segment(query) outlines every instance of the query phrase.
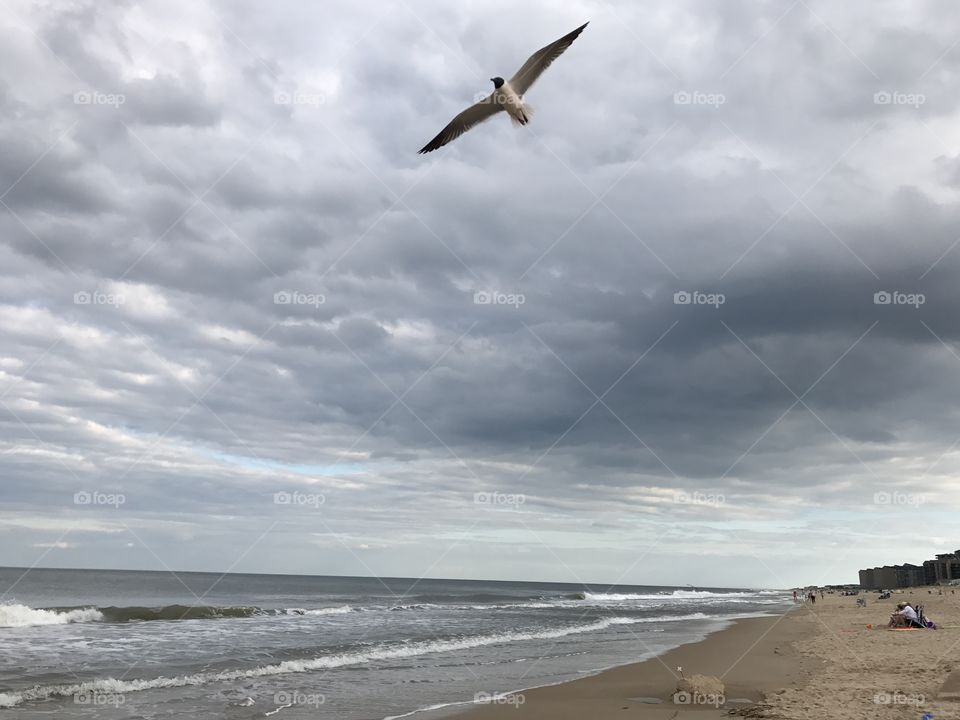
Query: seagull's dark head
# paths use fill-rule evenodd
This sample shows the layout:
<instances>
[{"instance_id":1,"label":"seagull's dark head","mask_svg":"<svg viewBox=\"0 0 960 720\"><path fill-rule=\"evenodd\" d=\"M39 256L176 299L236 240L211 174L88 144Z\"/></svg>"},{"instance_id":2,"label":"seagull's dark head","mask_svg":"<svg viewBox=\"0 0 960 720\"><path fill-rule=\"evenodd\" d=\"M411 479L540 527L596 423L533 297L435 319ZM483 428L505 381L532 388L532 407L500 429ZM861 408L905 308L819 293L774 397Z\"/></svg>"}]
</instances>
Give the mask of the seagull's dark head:
<instances>
[{"instance_id":1,"label":"seagull's dark head","mask_svg":"<svg viewBox=\"0 0 960 720\"><path fill-rule=\"evenodd\" d=\"M494 84L496 90L503 86L505 82L503 78L499 77L495 77L490 79Z\"/></svg>"}]
</instances>

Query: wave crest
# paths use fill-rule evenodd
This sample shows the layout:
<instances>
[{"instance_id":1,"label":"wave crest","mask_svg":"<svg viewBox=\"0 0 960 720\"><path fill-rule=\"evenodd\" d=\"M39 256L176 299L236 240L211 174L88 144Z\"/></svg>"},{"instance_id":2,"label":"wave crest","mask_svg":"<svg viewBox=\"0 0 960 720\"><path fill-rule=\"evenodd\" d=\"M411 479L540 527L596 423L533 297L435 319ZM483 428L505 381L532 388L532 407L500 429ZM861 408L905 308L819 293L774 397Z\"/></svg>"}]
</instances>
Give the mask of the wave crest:
<instances>
[{"instance_id":1,"label":"wave crest","mask_svg":"<svg viewBox=\"0 0 960 720\"><path fill-rule=\"evenodd\" d=\"M657 600L661 601L678 600L693 600L714 599L721 600L739 598L756 598L760 593L748 591L718 592L694 590L674 590L669 593L623 593L585 592L582 599L597 602L610 602L638 600Z\"/></svg>"},{"instance_id":2,"label":"wave crest","mask_svg":"<svg viewBox=\"0 0 960 720\"><path fill-rule=\"evenodd\" d=\"M350 606L337 606L311 609L295 608L265 609L254 606L205 606L171 605L159 607L131 606L34 608L20 604L0 604L0 626L9 628L91 622L119 623L262 617L267 616L315 616L343 614L361 610Z\"/></svg>"},{"instance_id":3,"label":"wave crest","mask_svg":"<svg viewBox=\"0 0 960 720\"><path fill-rule=\"evenodd\" d=\"M61 625L74 623L103 621L104 615L95 607L74 608L62 610L52 609L36 609L20 604L5 604L0 606L0 627L23 627L49 625Z\"/></svg>"},{"instance_id":4,"label":"wave crest","mask_svg":"<svg viewBox=\"0 0 960 720\"><path fill-rule=\"evenodd\" d=\"M282 662L244 670L232 670L217 672L204 672L183 676L125 680L110 677L73 684L38 686L14 692L0 693L0 708L9 708L28 702L87 693L126 693L159 688L171 688L225 681L233 681L261 677L322 670L377 661L470 649L492 645L534 640L555 639L569 635L595 632L616 625L625 625L654 620L619 617L611 617L593 622L546 630L491 634L379 646L371 649Z\"/></svg>"}]
</instances>

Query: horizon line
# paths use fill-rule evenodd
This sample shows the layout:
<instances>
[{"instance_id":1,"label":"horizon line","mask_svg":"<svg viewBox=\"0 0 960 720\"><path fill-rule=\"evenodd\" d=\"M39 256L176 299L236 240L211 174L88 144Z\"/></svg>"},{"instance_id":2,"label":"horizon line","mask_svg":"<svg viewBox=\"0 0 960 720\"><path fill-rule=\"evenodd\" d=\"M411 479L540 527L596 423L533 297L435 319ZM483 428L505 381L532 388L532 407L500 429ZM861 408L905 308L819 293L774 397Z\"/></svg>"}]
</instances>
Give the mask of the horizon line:
<instances>
[{"instance_id":1,"label":"horizon line","mask_svg":"<svg viewBox=\"0 0 960 720\"><path fill-rule=\"evenodd\" d=\"M592 587L601 586L612 587L657 587L700 590L712 589L719 590L791 590L795 588L697 585L690 583L649 583L651 584L567 581L522 580L479 578L454 578L450 577L367 575L350 575L256 572L237 572L208 570L140 569L96 567L61 567L0 565L0 570L25 570L26 574L33 570L47 570L117 572L145 572L176 575L191 574L275 576L281 577L338 578L373 580L402 580L464 582L482 582L585 586ZM858 582L835 585L858 585ZM829 587L829 584L817 587Z\"/></svg>"}]
</instances>

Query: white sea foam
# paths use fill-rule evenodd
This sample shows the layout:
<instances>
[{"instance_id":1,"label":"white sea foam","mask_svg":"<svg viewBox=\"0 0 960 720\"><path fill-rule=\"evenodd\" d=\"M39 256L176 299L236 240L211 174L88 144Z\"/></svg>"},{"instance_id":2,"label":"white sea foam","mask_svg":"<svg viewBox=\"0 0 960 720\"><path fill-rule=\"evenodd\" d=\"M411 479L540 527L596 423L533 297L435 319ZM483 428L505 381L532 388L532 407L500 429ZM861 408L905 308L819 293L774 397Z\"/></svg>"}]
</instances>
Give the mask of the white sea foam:
<instances>
[{"instance_id":1,"label":"white sea foam","mask_svg":"<svg viewBox=\"0 0 960 720\"><path fill-rule=\"evenodd\" d=\"M338 606L336 607L330 607L304 610L303 615L331 615L351 613L356 610L350 606Z\"/></svg>"},{"instance_id":2,"label":"white sea foam","mask_svg":"<svg viewBox=\"0 0 960 720\"><path fill-rule=\"evenodd\" d=\"M737 598L743 599L756 598L757 592L716 592L692 590L675 590L671 593L663 594L618 593L600 593L584 592L585 601L602 602L618 602L642 600L647 600L665 602L683 600L727 600Z\"/></svg>"},{"instance_id":3,"label":"white sea foam","mask_svg":"<svg viewBox=\"0 0 960 720\"><path fill-rule=\"evenodd\" d=\"M0 609L0 627L22 627L46 625L60 625L72 623L93 622L103 621L103 614L95 608L82 608L63 611L36 609L20 604L1 604Z\"/></svg>"},{"instance_id":4,"label":"white sea foam","mask_svg":"<svg viewBox=\"0 0 960 720\"><path fill-rule=\"evenodd\" d=\"M81 683L41 686L0 694L0 708L16 706L26 702L55 697L68 697L78 694L127 693L160 688L171 688L198 685L221 681L229 681L329 669L378 661L470 649L493 645L533 640L554 639L570 635L600 631L612 626L657 621L653 618L638 619L621 617L611 617L593 622L540 631L513 632L407 643L400 645L386 645L360 651L295 660L243 670L232 670L217 672L205 672L182 676L127 680L104 678ZM707 617L696 612L687 619Z\"/></svg>"},{"instance_id":5,"label":"white sea foam","mask_svg":"<svg viewBox=\"0 0 960 720\"><path fill-rule=\"evenodd\" d=\"M465 607L478 610L495 609L542 609L572 607L582 607L586 605L646 601L647 605L682 603L690 601L707 601L753 603L763 604L777 602L787 597L785 593L778 591L767 591L719 592L684 590L676 590L669 593L628 593L586 592L574 597L560 597L549 600L543 599L492 604L473 604Z\"/></svg>"},{"instance_id":6,"label":"white sea foam","mask_svg":"<svg viewBox=\"0 0 960 720\"><path fill-rule=\"evenodd\" d=\"M442 607L444 606L431 603L413 603L411 604L399 604L391 606L388 609L392 611L421 610Z\"/></svg>"}]
</instances>

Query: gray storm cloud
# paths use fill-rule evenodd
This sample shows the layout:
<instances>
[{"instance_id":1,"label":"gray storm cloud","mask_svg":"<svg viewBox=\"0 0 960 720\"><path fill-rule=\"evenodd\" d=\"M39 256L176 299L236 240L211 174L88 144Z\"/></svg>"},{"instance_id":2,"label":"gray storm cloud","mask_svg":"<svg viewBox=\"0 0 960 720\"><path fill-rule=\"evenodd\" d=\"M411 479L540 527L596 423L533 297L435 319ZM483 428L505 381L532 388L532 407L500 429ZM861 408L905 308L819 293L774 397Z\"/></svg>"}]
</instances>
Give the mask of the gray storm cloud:
<instances>
[{"instance_id":1,"label":"gray storm cloud","mask_svg":"<svg viewBox=\"0 0 960 720\"><path fill-rule=\"evenodd\" d=\"M0 448L2 563L332 573L763 585L853 580L852 570L912 543L911 562L955 546L949 517L956 503L958 338L957 25L941 3L716 4L691 0L642 8L623 3L450 6L436 3L359 4L13 4L0 48ZM535 47L590 19L590 27L530 93L536 121L520 132L495 118L424 161L415 151L497 73L507 73ZM124 495L123 505L76 504L80 490ZM276 503L277 491L322 496L323 503ZM891 491L924 498L922 503L885 503Z\"/></svg>"}]
</instances>

